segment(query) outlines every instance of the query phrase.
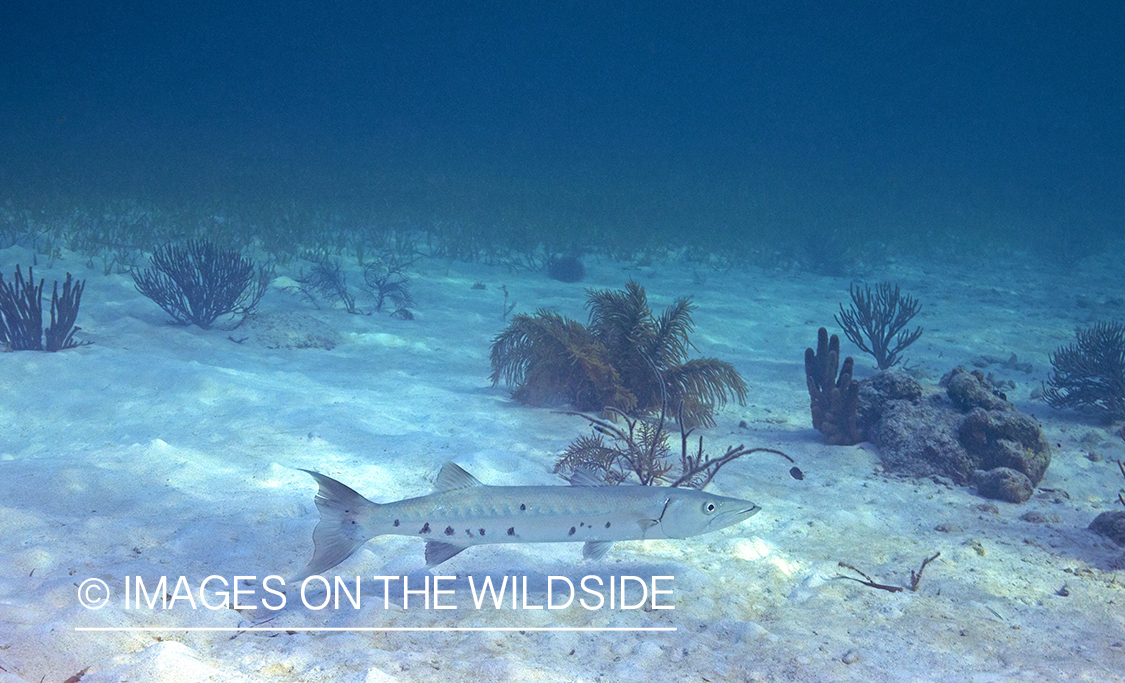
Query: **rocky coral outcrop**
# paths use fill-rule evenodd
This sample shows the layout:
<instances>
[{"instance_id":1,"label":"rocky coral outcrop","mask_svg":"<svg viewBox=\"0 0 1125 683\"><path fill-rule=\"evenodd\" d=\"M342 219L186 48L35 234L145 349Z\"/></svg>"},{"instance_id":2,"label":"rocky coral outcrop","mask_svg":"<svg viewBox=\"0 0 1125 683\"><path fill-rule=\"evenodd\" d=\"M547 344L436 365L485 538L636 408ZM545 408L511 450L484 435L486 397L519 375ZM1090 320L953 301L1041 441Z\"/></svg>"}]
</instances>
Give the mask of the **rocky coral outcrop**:
<instances>
[{"instance_id":1,"label":"rocky coral outcrop","mask_svg":"<svg viewBox=\"0 0 1125 683\"><path fill-rule=\"evenodd\" d=\"M1037 422L1014 408L1000 392L996 391L981 372L958 367L941 379L946 392L925 395L920 385L902 373L885 372L859 384L860 424L865 436L879 447L881 460L887 469L918 476L943 476L960 485L976 484L981 495L1014 502L1026 501L1050 464L1051 448Z\"/></svg>"},{"instance_id":2,"label":"rocky coral outcrop","mask_svg":"<svg viewBox=\"0 0 1125 683\"><path fill-rule=\"evenodd\" d=\"M1028 477L1021 472L1005 467L998 467L989 471L977 470L974 474L978 493L985 497L1015 503L1023 503L1030 499L1034 491L1034 487Z\"/></svg>"}]
</instances>

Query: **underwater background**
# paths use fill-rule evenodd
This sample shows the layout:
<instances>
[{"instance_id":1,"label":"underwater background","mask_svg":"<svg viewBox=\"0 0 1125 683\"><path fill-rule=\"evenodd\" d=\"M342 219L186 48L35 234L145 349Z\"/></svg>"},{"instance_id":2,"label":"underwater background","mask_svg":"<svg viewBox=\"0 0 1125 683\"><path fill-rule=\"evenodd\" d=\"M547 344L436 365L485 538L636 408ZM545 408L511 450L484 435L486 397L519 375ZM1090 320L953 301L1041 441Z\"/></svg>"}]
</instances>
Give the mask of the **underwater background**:
<instances>
[{"instance_id":1,"label":"underwater background","mask_svg":"<svg viewBox=\"0 0 1125 683\"><path fill-rule=\"evenodd\" d=\"M127 200L194 215L220 211L264 223L290 211L344 214L372 224L427 229L437 221L506 240L544 240L584 250L624 244L763 247L801 254L826 234L843 243L890 240L925 249L958 240L1051 244L1099 240L1119 229L1125 205L1123 8L1117 3L982 3L595 2L361 3L240 5L116 2L88 4L17 2L6 5L0 30L0 180L8 206L18 209L58 208Z\"/></svg>"}]
</instances>

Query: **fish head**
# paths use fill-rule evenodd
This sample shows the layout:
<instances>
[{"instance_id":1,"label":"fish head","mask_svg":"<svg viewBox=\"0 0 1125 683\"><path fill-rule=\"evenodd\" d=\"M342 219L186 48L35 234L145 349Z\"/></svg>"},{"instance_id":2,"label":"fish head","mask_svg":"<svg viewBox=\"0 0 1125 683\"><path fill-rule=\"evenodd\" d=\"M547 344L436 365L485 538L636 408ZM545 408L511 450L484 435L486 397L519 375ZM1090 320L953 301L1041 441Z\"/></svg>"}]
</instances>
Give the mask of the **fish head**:
<instances>
[{"instance_id":1,"label":"fish head","mask_svg":"<svg viewBox=\"0 0 1125 683\"><path fill-rule=\"evenodd\" d=\"M760 511L760 507L749 501L710 494L702 491L675 488L671 490L668 502L659 521L662 530L667 538L683 538L718 530L741 522Z\"/></svg>"}]
</instances>

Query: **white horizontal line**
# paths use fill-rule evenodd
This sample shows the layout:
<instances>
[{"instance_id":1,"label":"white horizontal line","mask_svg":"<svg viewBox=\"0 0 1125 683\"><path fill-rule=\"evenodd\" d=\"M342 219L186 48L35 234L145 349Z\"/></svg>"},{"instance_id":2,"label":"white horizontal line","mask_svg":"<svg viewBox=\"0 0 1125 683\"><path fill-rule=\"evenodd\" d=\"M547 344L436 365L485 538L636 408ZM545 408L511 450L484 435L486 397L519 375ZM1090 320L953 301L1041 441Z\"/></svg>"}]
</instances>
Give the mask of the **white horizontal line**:
<instances>
[{"instance_id":1,"label":"white horizontal line","mask_svg":"<svg viewBox=\"0 0 1125 683\"><path fill-rule=\"evenodd\" d=\"M75 627L75 632L406 632L429 631L556 631L591 632L676 632L677 627Z\"/></svg>"}]
</instances>

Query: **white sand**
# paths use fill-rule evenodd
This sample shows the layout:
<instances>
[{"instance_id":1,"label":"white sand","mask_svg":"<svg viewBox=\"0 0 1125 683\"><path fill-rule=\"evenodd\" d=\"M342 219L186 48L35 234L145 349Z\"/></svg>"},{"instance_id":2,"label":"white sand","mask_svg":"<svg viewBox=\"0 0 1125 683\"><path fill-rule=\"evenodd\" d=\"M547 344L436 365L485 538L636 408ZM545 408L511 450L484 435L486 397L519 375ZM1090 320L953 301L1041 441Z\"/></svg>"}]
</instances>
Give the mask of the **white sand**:
<instances>
[{"instance_id":1,"label":"white sand","mask_svg":"<svg viewBox=\"0 0 1125 683\"><path fill-rule=\"evenodd\" d=\"M1119 259L1107 256L1069 278L1020 256L892 265L866 278L894 280L923 302L924 336L905 355L932 379L983 354L1034 363L1032 375L996 366L987 369L1018 384L1008 398L1041 420L1057 452L1039 493L1024 506L986 501L969 489L883 475L874 446L826 447L810 426L801 354L847 295L847 279L781 272L701 273L674 262L639 268L594 261L580 286L482 265L420 262L412 282L417 320L322 311L275 289L263 300L263 312L305 312L335 328L345 341L333 350L270 350L234 332L168 326L166 313L136 292L128 276L102 276L75 257L35 271L49 283L69 271L88 279L76 336L95 344L57 354L24 352L0 355L0 681L63 681L85 670L82 681L606 681L700 680L997 681L1125 681L1125 552L1085 528L1099 512L1114 508L1125 444L1094 419L1050 410L1029 396L1049 371L1048 352L1071 339L1076 325L1125 316L1109 297L1122 295ZM620 288L629 276L644 284L656 311L680 295L694 294L697 350L734 363L752 388L748 406L728 406L705 437L712 452L737 443L783 449L795 458L807 479L797 482L782 459L766 454L732 464L719 473L710 490L755 501L765 509L741 525L683 541L618 543L602 562L583 563L579 544L483 546L469 549L434 572L461 577L448 583L458 610L384 607L374 575L404 575L421 582L422 542L388 536L370 542L334 572L367 580L361 609L285 609L263 627L676 627L675 632L75 632L76 627L235 627L249 623L235 610L196 608L181 599L172 609L123 609L125 577L185 579L195 587L209 575L292 575L311 556L315 485L298 467L323 471L379 502L425 494L442 462L454 460L487 484L561 484L550 472L559 451L585 430L583 420L517 404L488 381L488 342L502 329L503 283L526 312L547 306L585 321L584 286ZM546 576L674 576L673 610L474 610L467 580L529 576L529 603L542 604ZM915 592L889 593L837 578L845 561L882 583L906 586L924 558L940 551ZM92 612L79 605L77 586L90 577L104 580L115 594L109 606ZM31 254L16 248L0 251L0 268L6 277ZM1019 518L1031 510L1058 521L1032 524ZM857 366L869 375L870 358L857 356ZM1075 307L1075 295L1089 297L1091 308Z\"/></svg>"}]
</instances>

